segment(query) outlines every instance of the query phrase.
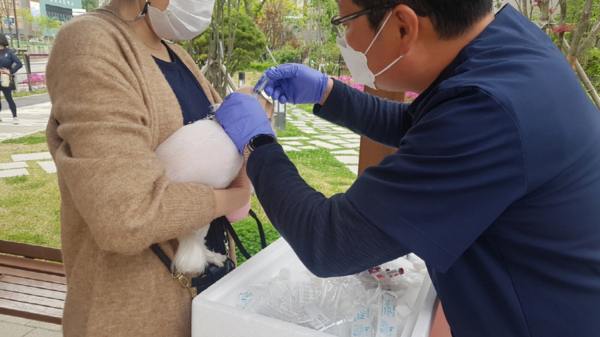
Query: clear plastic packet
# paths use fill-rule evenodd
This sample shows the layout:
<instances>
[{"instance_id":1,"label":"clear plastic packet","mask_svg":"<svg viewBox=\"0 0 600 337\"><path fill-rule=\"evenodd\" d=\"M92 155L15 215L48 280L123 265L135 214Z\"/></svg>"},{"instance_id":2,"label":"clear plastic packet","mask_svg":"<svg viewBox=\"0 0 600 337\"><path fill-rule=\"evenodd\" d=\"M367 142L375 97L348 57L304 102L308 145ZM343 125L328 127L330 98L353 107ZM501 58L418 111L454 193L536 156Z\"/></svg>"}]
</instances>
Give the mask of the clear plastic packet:
<instances>
[{"instance_id":1,"label":"clear plastic packet","mask_svg":"<svg viewBox=\"0 0 600 337\"><path fill-rule=\"evenodd\" d=\"M376 333L376 337L396 337L398 330L398 321L396 313L396 303L398 298L395 293L391 292L385 292L380 295L378 317Z\"/></svg>"},{"instance_id":2,"label":"clear plastic packet","mask_svg":"<svg viewBox=\"0 0 600 337\"><path fill-rule=\"evenodd\" d=\"M374 332L373 326L372 315L372 311L370 307L362 306L357 308L353 318L351 327L350 336L355 337L372 337Z\"/></svg>"}]
</instances>

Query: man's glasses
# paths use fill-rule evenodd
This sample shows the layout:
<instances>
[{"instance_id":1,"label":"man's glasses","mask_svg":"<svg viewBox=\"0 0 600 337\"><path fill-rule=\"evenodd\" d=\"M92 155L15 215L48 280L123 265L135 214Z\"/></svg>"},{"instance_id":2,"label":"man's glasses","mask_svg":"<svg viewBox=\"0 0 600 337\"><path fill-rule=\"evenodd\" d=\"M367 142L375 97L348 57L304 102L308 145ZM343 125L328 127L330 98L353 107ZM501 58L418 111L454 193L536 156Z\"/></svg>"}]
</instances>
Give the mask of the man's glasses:
<instances>
[{"instance_id":1,"label":"man's glasses","mask_svg":"<svg viewBox=\"0 0 600 337\"><path fill-rule=\"evenodd\" d=\"M401 3L396 3L394 4L387 4L360 11L343 17L341 17L338 15L333 16L330 21L339 37L344 37L344 32L345 28L343 24L344 23L350 20L352 20L361 16L367 14L381 10L386 10L391 8L395 8L397 6ZM429 15L427 13L422 11L413 9L416 15L424 17Z\"/></svg>"}]
</instances>

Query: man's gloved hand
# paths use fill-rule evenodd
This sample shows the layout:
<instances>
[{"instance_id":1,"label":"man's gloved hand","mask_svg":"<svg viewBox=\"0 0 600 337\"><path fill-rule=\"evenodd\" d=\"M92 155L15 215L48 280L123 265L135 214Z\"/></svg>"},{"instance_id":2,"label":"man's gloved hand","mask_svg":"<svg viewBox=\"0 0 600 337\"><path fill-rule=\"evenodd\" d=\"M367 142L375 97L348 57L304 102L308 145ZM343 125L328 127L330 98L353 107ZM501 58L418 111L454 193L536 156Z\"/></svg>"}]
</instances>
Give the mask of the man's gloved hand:
<instances>
[{"instance_id":1,"label":"man's gloved hand","mask_svg":"<svg viewBox=\"0 0 600 337\"><path fill-rule=\"evenodd\" d=\"M328 79L327 75L304 65L291 63L278 66L271 67L267 69L257 85L261 83L265 76L269 78L271 82L267 84L264 91L275 100L277 100L281 103L285 103L302 104L306 103L317 104L320 102L327 87Z\"/></svg>"},{"instance_id":2,"label":"man's gloved hand","mask_svg":"<svg viewBox=\"0 0 600 337\"><path fill-rule=\"evenodd\" d=\"M270 134L275 136L268 119L259 101L255 98L251 96L239 93L233 93L226 97L224 101L214 114L216 118L234 143L241 154L243 154L243 150L246 144L255 136L261 134Z\"/></svg>"}]
</instances>

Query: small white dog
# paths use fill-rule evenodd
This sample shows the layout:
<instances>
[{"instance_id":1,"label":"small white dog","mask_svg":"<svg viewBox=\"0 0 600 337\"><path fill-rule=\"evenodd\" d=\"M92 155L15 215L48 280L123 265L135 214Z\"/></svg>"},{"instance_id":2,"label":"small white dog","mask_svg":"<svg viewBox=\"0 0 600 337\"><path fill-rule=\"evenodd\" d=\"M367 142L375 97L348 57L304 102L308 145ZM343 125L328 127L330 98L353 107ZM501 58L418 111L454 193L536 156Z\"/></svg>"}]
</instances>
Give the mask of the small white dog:
<instances>
[{"instance_id":1,"label":"small white dog","mask_svg":"<svg viewBox=\"0 0 600 337\"><path fill-rule=\"evenodd\" d=\"M217 189L226 189L240 171L244 159L217 120L205 119L183 126L157 148L156 153L160 161L165 165L167 177L172 181L205 184ZM208 224L195 232L178 237L179 246L174 259L172 269L177 272L195 274L203 272L208 264L212 263L221 267L227 256L210 251L205 244L205 238L209 229ZM248 213L249 205L227 216L231 222L239 221ZM268 116L271 117L273 112L273 106L261 96L259 99ZM253 87L248 85L240 88L238 92L248 94L252 93Z\"/></svg>"}]
</instances>

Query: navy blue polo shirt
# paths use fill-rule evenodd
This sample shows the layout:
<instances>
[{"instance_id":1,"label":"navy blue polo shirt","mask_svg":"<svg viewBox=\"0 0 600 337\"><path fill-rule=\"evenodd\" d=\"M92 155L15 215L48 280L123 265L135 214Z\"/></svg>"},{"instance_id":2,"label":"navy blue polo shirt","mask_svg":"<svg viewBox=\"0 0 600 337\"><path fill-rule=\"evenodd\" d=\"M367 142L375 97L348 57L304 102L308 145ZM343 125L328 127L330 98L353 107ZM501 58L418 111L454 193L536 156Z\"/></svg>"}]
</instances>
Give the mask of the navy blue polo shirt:
<instances>
[{"instance_id":1,"label":"navy blue polo shirt","mask_svg":"<svg viewBox=\"0 0 600 337\"><path fill-rule=\"evenodd\" d=\"M467 45L426 91L410 105L380 99L337 82L324 106L315 106L315 114L383 144L398 148L397 152L363 173L346 193L326 198L305 184L277 144L263 146L254 151L248 161L248 173L266 213L308 268L322 276L333 276L349 274L411 250L425 260L455 337L558 336L600 336L600 113L584 91L565 57L542 31L510 6L506 6L480 35Z\"/></svg>"},{"instance_id":2,"label":"navy blue polo shirt","mask_svg":"<svg viewBox=\"0 0 600 337\"><path fill-rule=\"evenodd\" d=\"M600 113L585 93L564 55L556 49L549 37L512 7L507 5L480 35L462 50L456 59L428 89L406 111L410 116L410 127L400 140L398 153L384 159L379 166L368 169L347 192L348 198L360 213L403 246L414 252L425 260L453 331L458 336L600 336Z\"/></svg>"}]
</instances>

